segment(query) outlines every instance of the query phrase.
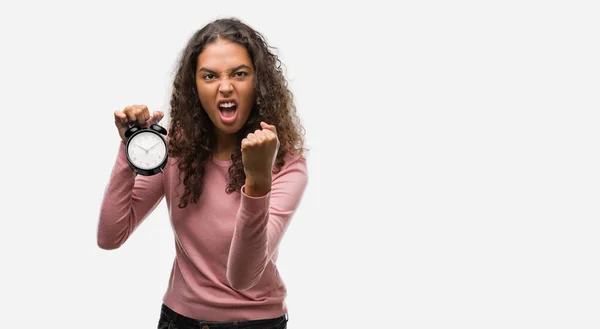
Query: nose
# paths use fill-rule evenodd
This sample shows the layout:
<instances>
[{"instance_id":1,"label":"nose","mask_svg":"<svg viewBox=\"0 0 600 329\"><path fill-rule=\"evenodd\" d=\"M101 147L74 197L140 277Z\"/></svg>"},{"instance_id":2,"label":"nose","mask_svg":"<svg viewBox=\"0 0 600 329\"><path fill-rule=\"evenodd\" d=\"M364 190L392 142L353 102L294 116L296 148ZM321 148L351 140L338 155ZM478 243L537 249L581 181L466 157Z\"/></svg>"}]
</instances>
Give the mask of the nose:
<instances>
[{"instance_id":1,"label":"nose","mask_svg":"<svg viewBox=\"0 0 600 329\"><path fill-rule=\"evenodd\" d=\"M219 87L219 91L222 93L229 93L233 91L233 86L231 82L227 80L223 80L220 85Z\"/></svg>"}]
</instances>

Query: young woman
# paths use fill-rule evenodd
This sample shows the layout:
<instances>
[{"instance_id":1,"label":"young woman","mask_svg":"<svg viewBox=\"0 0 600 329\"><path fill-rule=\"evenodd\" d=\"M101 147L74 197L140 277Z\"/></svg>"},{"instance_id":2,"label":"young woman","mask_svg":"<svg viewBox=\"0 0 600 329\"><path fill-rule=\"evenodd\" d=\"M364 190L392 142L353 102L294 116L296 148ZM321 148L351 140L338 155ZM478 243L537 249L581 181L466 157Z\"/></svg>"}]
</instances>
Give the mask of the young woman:
<instances>
[{"instance_id":1,"label":"young woman","mask_svg":"<svg viewBox=\"0 0 600 329\"><path fill-rule=\"evenodd\" d=\"M171 122L168 128L169 160L163 172L152 176L137 175L129 168L125 153L125 131L134 123L149 125L163 119L163 111L154 111L151 116L147 105L132 105L114 113L115 123L122 139L100 211L97 240L101 249L116 249L122 244L165 197L175 238L176 253L167 290L164 296L158 328L215 328L281 328L287 327L286 289L276 267L278 246L300 202L307 183L307 167L303 145L303 129L296 114L292 93L288 90L278 57L272 53L262 35L237 19L219 19L208 24L193 35L182 53L174 80L171 102Z\"/></svg>"}]
</instances>

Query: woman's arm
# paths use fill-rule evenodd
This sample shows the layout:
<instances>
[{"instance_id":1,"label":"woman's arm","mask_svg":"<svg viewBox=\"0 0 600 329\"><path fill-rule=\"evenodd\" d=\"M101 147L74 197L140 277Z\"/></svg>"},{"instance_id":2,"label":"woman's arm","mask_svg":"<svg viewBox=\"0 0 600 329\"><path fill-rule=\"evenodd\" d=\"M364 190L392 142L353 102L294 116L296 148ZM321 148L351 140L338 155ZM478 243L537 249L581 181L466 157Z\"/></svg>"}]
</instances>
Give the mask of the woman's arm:
<instances>
[{"instance_id":1,"label":"woman's arm","mask_svg":"<svg viewBox=\"0 0 600 329\"><path fill-rule=\"evenodd\" d=\"M236 225L230 249L227 268L227 278L231 286L237 290L247 290L257 283L280 242L284 233L301 201L302 196L308 181L306 160L302 157L297 157L285 165L282 169L273 179L270 191L262 196L249 196L246 192L246 186L242 187L241 202L237 217Z\"/></svg>"},{"instance_id":2,"label":"woman's arm","mask_svg":"<svg viewBox=\"0 0 600 329\"><path fill-rule=\"evenodd\" d=\"M121 246L141 223L158 205L164 196L163 173L152 176L146 176L136 175L127 163L124 143L120 142L118 156L105 191L101 207L97 231L97 243L100 248L108 250L115 249Z\"/></svg>"}]
</instances>

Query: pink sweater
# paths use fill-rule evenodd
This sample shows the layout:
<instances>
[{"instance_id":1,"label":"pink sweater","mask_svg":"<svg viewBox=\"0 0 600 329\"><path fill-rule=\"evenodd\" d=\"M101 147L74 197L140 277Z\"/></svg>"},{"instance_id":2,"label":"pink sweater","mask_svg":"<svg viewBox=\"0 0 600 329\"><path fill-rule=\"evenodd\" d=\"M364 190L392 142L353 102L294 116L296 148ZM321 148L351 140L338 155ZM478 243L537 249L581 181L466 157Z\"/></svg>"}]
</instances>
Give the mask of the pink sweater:
<instances>
[{"instance_id":1,"label":"pink sweater","mask_svg":"<svg viewBox=\"0 0 600 329\"><path fill-rule=\"evenodd\" d=\"M175 238L176 253L167 289L162 301L172 309L188 317L211 321L227 321L261 319L279 317L288 311L285 303L286 289L279 275L276 264L278 246L300 202L307 183L307 166L304 157L286 155L286 163L280 172L273 174L272 189L267 195L260 197L250 197L244 193L244 186L240 191L228 195L225 191L229 161L211 160L206 164L204 190L197 204L190 203L183 210L177 207L180 195L184 192L183 182L178 187L180 173L174 159L170 158L163 173L148 177L134 174L128 166L125 153L125 146L121 141L115 165L105 191L99 218L97 237L99 246L104 249L115 249L122 245L140 224L165 197Z\"/></svg>"}]
</instances>

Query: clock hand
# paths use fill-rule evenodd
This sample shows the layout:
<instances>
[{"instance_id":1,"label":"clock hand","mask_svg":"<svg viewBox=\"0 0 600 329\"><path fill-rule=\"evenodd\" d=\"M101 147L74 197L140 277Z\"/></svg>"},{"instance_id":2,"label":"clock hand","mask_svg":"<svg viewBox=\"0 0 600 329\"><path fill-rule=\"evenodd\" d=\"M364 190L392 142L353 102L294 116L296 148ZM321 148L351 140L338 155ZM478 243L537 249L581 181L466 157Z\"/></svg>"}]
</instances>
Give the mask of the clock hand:
<instances>
[{"instance_id":1,"label":"clock hand","mask_svg":"<svg viewBox=\"0 0 600 329\"><path fill-rule=\"evenodd\" d=\"M142 149L147 153L149 151L138 144L134 144L137 146Z\"/></svg>"},{"instance_id":2,"label":"clock hand","mask_svg":"<svg viewBox=\"0 0 600 329\"><path fill-rule=\"evenodd\" d=\"M160 143L161 142L158 142L156 143L149 148L148 151L150 150Z\"/></svg>"}]
</instances>

